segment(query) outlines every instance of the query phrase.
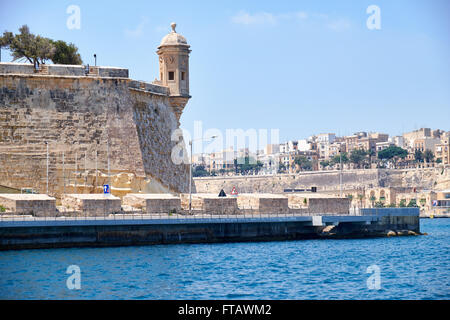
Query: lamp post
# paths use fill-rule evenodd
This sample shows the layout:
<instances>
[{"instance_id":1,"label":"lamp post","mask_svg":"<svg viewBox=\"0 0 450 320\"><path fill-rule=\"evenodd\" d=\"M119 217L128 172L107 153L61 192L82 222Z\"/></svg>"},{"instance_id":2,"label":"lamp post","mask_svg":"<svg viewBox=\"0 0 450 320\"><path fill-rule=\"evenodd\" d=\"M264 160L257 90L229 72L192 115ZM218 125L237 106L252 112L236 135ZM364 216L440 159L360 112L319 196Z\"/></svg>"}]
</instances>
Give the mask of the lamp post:
<instances>
[{"instance_id":1,"label":"lamp post","mask_svg":"<svg viewBox=\"0 0 450 320\"><path fill-rule=\"evenodd\" d=\"M340 179L340 198L342 198L342 152L341 149L339 152L340 156L340 171L339 175Z\"/></svg>"},{"instance_id":2,"label":"lamp post","mask_svg":"<svg viewBox=\"0 0 450 320\"><path fill-rule=\"evenodd\" d=\"M97 64L97 57L95 53L94 55L95 63L95 67Z\"/></svg>"},{"instance_id":3,"label":"lamp post","mask_svg":"<svg viewBox=\"0 0 450 320\"><path fill-rule=\"evenodd\" d=\"M189 174L189 215L191 215L192 211L192 179L193 151L193 142L196 141L203 141L208 139L213 139L217 138L217 135L215 135L205 139L201 138L189 141L190 149L190 155Z\"/></svg>"},{"instance_id":4,"label":"lamp post","mask_svg":"<svg viewBox=\"0 0 450 320\"><path fill-rule=\"evenodd\" d=\"M47 140L45 143L46 145L46 193L48 196L49 192L49 148Z\"/></svg>"}]
</instances>

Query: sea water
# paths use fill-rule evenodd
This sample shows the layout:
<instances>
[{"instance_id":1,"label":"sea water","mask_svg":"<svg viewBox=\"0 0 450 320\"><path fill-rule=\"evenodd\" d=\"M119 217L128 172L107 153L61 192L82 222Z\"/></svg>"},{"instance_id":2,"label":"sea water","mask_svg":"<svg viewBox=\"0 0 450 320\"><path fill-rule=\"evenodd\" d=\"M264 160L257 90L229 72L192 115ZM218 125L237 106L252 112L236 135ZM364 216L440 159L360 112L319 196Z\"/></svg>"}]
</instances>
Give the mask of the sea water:
<instances>
[{"instance_id":1,"label":"sea water","mask_svg":"<svg viewBox=\"0 0 450 320\"><path fill-rule=\"evenodd\" d=\"M424 236L342 240L311 240L241 243L161 245L101 248L38 249L0 252L0 299L450 299L450 293L450 219L422 219L421 231L429 234Z\"/></svg>"}]
</instances>

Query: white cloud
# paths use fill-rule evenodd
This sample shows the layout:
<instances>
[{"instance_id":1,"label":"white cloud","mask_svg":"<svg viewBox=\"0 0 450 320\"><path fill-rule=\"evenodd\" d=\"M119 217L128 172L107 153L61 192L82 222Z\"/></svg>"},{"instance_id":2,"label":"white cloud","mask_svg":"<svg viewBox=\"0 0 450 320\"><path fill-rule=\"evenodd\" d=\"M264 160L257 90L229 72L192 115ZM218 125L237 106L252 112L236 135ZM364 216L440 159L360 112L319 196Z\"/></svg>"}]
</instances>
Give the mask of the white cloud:
<instances>
[{"instance_id":1,"label":"white cloud","mask_svg":"<svg viewBox=\"0 0 450 320\"><path fill-rule=\"evenodd\" d=\"M350 21L346 19L340 19L329 22L327 25L328 28L334 31L338 31L337 32L348 30L351 26Z\"/></svg>"},{"instance_id":2,"label":"white cloud","mask_svg":"<svg viewBox=\"0 0 450 320\"><path fill-rule=\"evenodd\" d=\"M146 25L149 21L148 22L148 18L142 18L140 23L139 24L136 28L131 30L129 29L125 29L124 32L127 37L132 38L138 38L142 36L144 32L144 29Z\"/></svg>"},{"instance_id":3,"label":"white cloud","mask_svg":"<svg viewBox=\"0 0 450 320\"><path fill-rule=\"evenodd\" d=\"M244 11L240 11L239 13L232 17L232 22L238 24L250 25L253 24L264 24L268 23L271 24L275 24L277 19L276 19L274 15L270 13L263 12L252 14L250 14Z\"/></svg>"},{"instance_id":4,"label":"white cloud","mask_svg":"<svg viewBox=\"0 0 450 320\"><path fill-rule=\"evenodd\" d=\"M330 30L338 32L350 29L351 23L347 18L336 18L333 20L329 15L321 13L308 13L304 11L282 13L280 14L276 14L265 12L249 13L245 11L241 11L231 18L231 21L236 24L248 25L267 24L274 25L280 22L292 20L297 20L297 21L309 19L314 22L318 22L324 25Z\"/></svg>"},{"instance_id":5,"label":"white cloud","mask_svg":"<svg viewBox=\"0 0 450 320\"><path fill-rule=\"evenodd\" d=\"M250 25L255 24L275 24L280 21L285 20L303 20L308 18L308 14L302 11L296 12L292 12L279 14L275 14L264 12L260 12L252 14L248 13L244 11L240 11L240 12L231 18L232 22L238 24Z\"/></svg>"},{"instance_id":6,"label":"white cloud","mask_svg":"<svg viewBox=\"0 0 450 320\"><path fill-rule=\"evenodd\" d=\"M160 25L155 27L155 31L159 33L168 33L170 31L170 27L166 26L168 25L162 26L164 25Z\"/></svg>"},{"instance_id":7,"label":"white cloud","mask_svg":"<svg viewBox=\"0 0 450 320\"><path fill-rule=\"evenodd\" d=\"M308 18L308 14L306 12L300 11L301 12L296 12L295 15L298 19L306 19Z\"/></svg>"}]
</instances>

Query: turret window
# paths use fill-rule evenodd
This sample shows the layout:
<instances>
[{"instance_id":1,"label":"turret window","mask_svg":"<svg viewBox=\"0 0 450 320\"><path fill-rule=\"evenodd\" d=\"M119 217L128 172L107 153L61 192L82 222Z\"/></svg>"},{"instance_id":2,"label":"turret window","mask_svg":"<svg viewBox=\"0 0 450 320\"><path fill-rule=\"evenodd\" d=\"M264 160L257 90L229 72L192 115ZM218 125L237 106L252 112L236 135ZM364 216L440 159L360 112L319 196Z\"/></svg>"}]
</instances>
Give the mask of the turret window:
<instances>
[{"instance_id":1,"label":"turret window","mask_svg":"<svg viewBox=\"0 0 450 320\"><path fill-rule=\"evenodd\" d=\"M181 80L183 80L184 82L185 78L185 72L181 72Z\"/></svg>"},{"instance_id":2,"label":"turret window","mask_svg":"<svg viewBox=\"0 0 450 320\"><path fill-rule=\"evenodd\" d=\"M173 71L169 71L168 76L168 80L175 80L174 77L174 72Z\"/></svg>"}]
</instances>

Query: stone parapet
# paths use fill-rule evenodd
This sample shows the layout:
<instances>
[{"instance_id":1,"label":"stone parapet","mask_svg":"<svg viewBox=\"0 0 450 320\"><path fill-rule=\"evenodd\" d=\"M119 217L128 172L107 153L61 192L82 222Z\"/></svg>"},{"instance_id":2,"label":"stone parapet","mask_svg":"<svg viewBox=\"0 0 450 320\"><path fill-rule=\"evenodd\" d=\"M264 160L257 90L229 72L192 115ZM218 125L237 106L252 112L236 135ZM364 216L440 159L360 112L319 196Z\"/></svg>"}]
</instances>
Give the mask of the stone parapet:
<instances>
[{"instance_id":1,"label":"stone parapet","mask_svg":"<svg viewBox=\"0 0 450 320\"><path fill-rule=\"evenodd\" d=\"M26 75L39 74L61 76L93 76L119 78L129 78L129 69L113 67L90 67L87 75L86 72L86 67L82 65L65 65L51 64L41 65L40 69L36 70L32 64L14 63L0 63L0 74L28 74Z\"/></svg>"},{"instance_id":2,"label":"stone parapet","mask_svg":"<svg viewBox=\"0 0 450 320\"><path fill-rule=\"evenodd\" d=\"M67 65L51 64L41 65L39 70L36 70L32 64L20 63L0 63L0 74L24 74L29 75L38 74L52 76L52 75L59 76L77 76L81 77L88 76L93 76L113 78L129 78L129 73L128 69L115 67L97 67L89 66L89 71L86 75L86 67L83 65Z\"/></svg>"},{"instance_id":3,"label":"stone parapet","mask_svg":"<svg viewBox=\"0 0 450 320\"><path fill-rule=\"evenodd\" d=\"M169 95L169 91L168 87L166 87L141 81L131 80L129 83L129 88L133 89L146 91L149 92L156 94L165 95L163 96Z\"/></svg>"}]
</instances>

